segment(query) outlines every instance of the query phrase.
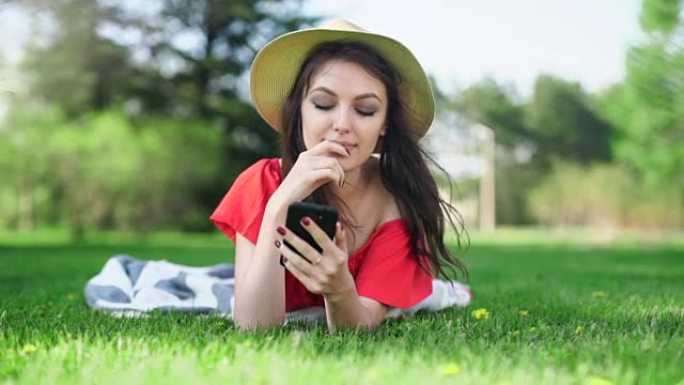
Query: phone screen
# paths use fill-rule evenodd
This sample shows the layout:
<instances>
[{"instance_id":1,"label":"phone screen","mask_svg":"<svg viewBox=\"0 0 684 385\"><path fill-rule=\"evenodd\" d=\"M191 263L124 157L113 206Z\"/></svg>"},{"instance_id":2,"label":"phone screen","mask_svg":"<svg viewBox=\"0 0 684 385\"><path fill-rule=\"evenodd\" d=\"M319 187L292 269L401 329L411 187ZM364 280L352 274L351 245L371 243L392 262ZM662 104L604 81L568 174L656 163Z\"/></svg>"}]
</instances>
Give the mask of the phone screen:
<instances>
[{"instance_id":1,"label":"phone screen","mask_svg":"<svg viewBox=\"0 0 684 385\"><path fill-rule=\"evenodd\" d=\"M329 206L305 202L295 202L289 206L286 219L286 227L319 252L323 249L318 245L306 229L301 225L300 220L305 216L311 219L327 234L330 239L334 239L336 224L338 220L338 213L336 208ZM287 242L284 243L300 255L301 255L294 247ZM281 257L281 265L282 263L282 255ZM308 261L303 255L302 257Z\"/></svg>"}]
</instances>

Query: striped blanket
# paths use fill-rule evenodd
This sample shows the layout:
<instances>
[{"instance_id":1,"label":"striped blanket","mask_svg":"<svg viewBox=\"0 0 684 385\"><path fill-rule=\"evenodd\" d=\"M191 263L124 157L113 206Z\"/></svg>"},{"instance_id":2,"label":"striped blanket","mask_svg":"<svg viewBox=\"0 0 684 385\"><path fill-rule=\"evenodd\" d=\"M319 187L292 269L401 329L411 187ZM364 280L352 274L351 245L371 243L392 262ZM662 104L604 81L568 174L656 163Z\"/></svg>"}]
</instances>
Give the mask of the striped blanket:
<instances>
[{"instance_id":1,"label":"striped blanket","mask_svg":"<svg viewBox=\"0 0 684 385\"><path fill-rule=\"evenodd\" d=\"M154 261L141 260L125 255L118 255L110 258L99 273L88 281L84 288L86 301L91 308L105 311L115 316L142 316L154 310L215 314L225 317L231 318L234 301L234 266L226 263L203 267L194 267L172 263L164 260ZM433 292L429 297L410 309L391 309L388 313L388 318L412 315L419 311L435 311L454 306L462 307L470 304L471 296L469 288L457 282L451 283L439 280L433 280ZM314 307L286 313L285 322L320 322L325 320L325 312L323 307Z\"/></svg>"}]
</instances>

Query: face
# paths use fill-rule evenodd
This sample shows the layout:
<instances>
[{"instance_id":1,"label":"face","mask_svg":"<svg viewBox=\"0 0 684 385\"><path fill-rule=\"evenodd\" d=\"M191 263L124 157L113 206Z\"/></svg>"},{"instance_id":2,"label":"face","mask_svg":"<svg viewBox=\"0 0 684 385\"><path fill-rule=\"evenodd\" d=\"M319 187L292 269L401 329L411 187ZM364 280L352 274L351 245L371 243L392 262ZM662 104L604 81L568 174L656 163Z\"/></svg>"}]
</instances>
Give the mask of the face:
<instances>
[{"instance_id":1,"label":"face","mask_svg":"<svg viewBox=\"0 0 684 385\"><path fill-rule=\"evenodd\" d=\"M387 100L387 92L382 82L372 76L362 67L353 63L336 60L332 60L325 63L313 74L311 82L303 98L301 109L304 141L307 149L324 140L330 140L341 144L352 154L346 158L339 157L340 163L345 171L357 168L368 160L376 146L378 139L386 134Z\"/></svg>"}]
</instances>

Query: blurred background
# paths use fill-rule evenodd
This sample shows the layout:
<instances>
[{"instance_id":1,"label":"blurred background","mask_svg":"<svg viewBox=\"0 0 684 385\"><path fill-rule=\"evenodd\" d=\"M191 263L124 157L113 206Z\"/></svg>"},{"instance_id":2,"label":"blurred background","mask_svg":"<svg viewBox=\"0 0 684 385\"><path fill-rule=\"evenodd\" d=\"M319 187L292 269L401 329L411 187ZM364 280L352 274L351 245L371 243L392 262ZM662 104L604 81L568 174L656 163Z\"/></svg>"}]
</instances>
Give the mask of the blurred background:
<instances>
[{"instance_id":1,"label":"blurred background","mask_svg":"<svg viewBox=\"0 0 684 385\"><path fill-rule=\"evenodd\" d=\"M209 216L239 172L260 158L277 156L278 138L250 106L247 74L254 55L264 43L284 32L316 24L321 18L346 17L372 31L394 36L414 51L432 78L438 101L438 116L424 144L453 180L455 205L464 213L466 228L490 230L502 226L581 228L608 233L626 229L643 232L679 231L684 225L684 0L531 1L421 1L418 10L415 2L367 1L150 0L143 2L127 0L0 0L0 230L28 232L44 229L64 229L74 240L99 231L213 231ZM446 176L435 171L446 194L450 194Z\"/></svg>"}]
</instances>

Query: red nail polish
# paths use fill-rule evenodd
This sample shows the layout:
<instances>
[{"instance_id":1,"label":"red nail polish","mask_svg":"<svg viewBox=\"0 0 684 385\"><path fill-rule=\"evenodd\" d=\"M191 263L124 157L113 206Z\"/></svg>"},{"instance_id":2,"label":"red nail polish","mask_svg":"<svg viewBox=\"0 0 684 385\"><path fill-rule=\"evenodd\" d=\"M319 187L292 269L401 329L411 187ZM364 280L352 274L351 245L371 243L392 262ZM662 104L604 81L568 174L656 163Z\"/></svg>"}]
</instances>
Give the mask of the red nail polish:
<instances>
[{"instance_id":1,"label":"red nail polish","mask_svg":"<svg viewBox=\"0 0 684 385\"><path fill-rule=\"evenodd\" d=\"M280 248L281 244L282 243L278 240L277 239L274 243L276 248Z\"/></svg>"},{"instance_id":2,"label":"red nail polish","mask_svg":"<svg viewBox=\"0 0 684 385\"><path fill-rule=\"evenodd\" d=\"M310 221L308 217L304 217L301 219L301 223L305 226L308 226L310 223Z\"/></svg>"},{"instance_id":3,"label":"red nail polish","mask_svg":"<svg viewBox=\"0 0 684 385\"><path fill-rule=\"evenodd\" d=\"M284 236L286 234L286 230L281 226L278 226L277 229L277 231L279 234Z\"/></svg>"}]
</instances>

